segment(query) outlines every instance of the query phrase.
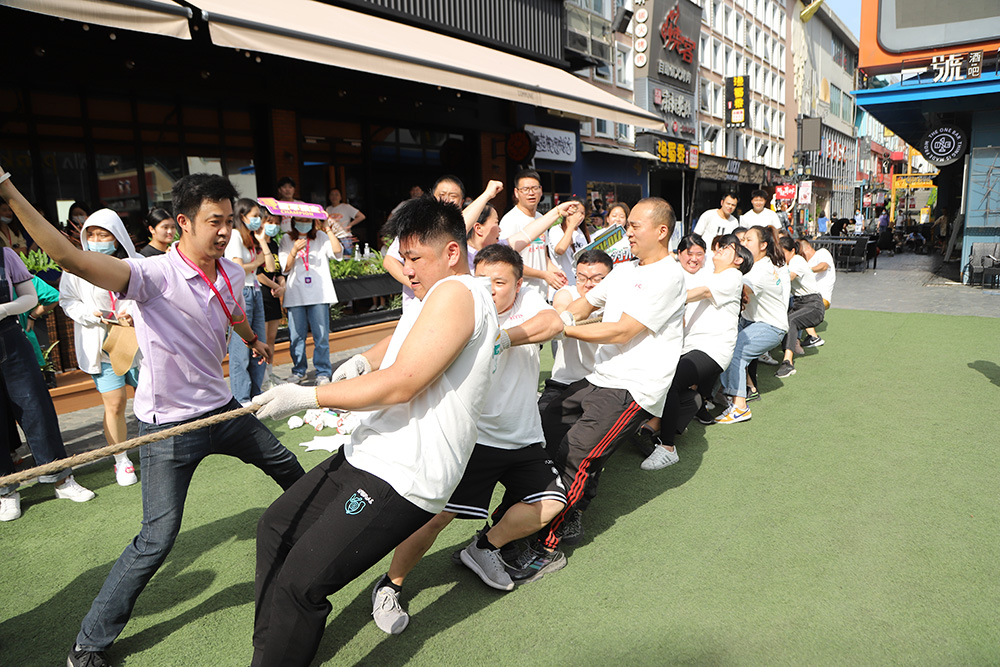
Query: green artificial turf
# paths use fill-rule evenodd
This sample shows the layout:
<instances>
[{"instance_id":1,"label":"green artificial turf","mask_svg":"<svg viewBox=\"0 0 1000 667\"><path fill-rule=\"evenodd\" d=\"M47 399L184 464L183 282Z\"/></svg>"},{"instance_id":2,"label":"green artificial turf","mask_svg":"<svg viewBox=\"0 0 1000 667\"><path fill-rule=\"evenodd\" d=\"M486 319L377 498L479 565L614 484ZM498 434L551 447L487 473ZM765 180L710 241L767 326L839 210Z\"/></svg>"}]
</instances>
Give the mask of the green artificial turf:
<instances>
[{"instance_id":1,"label":"green artificial turf","mask_svg":"<svg viewBox=\"0 0 1000 667\"><path fill-rule=\"evenodd\" d=\"M798 374L779 382L765 366L761 371L762 402L752 403L752 422L730 426L691 425L680 441L680 463L659 472L639 471L640 455L625 447L611 460L584 524L588 535L569 555L568 568L506 594L486 588L472 573L451 563L449 553L466 543L477 524L453 522L405 584L404 600L413 617L406 633L392 638L380 632L370 620L370 589L384 562L332 597L333 609L316 664L422 665L897 664L994 664L1000 661L1000 584L998 580L998 429L993 417L1000 402L1000 350L995 319L832 310L822 333L828 344L797 359ZM170 557L139 599L131 621L109 654L117 664L130 666L243 665L250 663L255 521L279 491L260 471L223 457L205 460L191 486L182 533ZM140 489L116 487L109 464L78 472L79 481L98 492L98 499L82 505L53 500L50 485L23 490L24 517L0 527L0 666L59 665L113 561L139 528ZM309 468L328 456L298 446L313 434L280 426L274 430Z\"/></svg>"}]
</instances>

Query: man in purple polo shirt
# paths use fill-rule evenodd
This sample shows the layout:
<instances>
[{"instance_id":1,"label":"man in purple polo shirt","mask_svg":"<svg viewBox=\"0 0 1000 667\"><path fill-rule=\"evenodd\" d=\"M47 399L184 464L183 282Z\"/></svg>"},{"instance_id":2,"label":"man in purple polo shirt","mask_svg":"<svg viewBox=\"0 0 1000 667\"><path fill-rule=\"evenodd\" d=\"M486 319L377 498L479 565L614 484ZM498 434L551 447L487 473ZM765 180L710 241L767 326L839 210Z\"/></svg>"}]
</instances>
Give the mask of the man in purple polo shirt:
<instances>
[{"instance_id":1,"label":"man in purple polo shirt","mask_svg":"<svg viewBox=\"0 0 1000 667\"><path fill-rule=\"evenodd\" d=\"M224 177L198 173L179 180L172 189L173 212L184 234L172 252L142 260L122 260L97 252L85 252L75 247L24 199L0 168L0 196L7 200L38 245L66 270L137 304L136 331L144 362L133 406L143 435L239 407L222 373L229 326L263 359L270 357L265 342L257 339L246 320L242 295L243 268L223 257L232 232L234 188ZM141 530L118 558L84 621L66 663L70 667L110 665L104 652L124 629L139 594L165 560L179 532L187 490L196 467L210 453L228 454L259 467L286 490L305 473L297 460L256 417L246 415L215 426L141 447L143 517Z\"/></svg>"}]
</instances>

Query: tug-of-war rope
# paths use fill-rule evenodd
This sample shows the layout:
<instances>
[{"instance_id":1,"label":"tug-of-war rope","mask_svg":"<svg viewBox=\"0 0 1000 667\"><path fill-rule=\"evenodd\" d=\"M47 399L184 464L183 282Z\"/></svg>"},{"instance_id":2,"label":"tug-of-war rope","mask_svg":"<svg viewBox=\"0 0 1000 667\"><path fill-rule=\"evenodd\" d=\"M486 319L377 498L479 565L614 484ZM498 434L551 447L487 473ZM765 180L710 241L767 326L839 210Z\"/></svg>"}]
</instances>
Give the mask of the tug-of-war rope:
<instances>
[{"instance_id":1,"label":"tug-of-war rope","mask_svg":"<svg viewBox=\"0 0 1000 667\"><path fill-rule=\"evenodd\" d=\"M252 405L247 407L221 413L186 423L160 431L102 447L5 476L0 478L0 487L16 484L59 472L67 468L72 468L96 461L106 457L170 438L229 421L238 417L255 413L263 406ZM601 322L601 317L597 316L575 323L579 326Z\"/></svg>"},{"instance_id":2,"label":"tug-of-war rope","mask_svg":"<svg viewBox=\"0 0 1000 667\"><path fill-rule=\"evenodd\" d=\"M253 405L217 414L156 432L99 448L54 461L0 478L0 487L23 482L95 461L118 453L222 423L246 415L255 413L261 406Z\"/></svg>"}]
</instances>

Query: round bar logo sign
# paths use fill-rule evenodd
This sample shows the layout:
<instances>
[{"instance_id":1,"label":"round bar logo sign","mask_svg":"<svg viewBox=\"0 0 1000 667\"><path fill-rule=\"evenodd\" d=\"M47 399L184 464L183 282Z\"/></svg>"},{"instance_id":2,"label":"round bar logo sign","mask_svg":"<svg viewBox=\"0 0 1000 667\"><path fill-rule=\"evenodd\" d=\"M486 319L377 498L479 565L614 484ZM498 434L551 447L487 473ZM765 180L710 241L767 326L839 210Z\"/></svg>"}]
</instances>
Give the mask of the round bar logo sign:
<instances>
[{"instance_id":1,"label":"round bar logo sign","mask_svg":"<svg viewBox=\"0 0 1000 667\"><path fill-rule=\"evenodd\" d=\"M922 154L929 162L937 166L947 166L959 160L966 152L968 145L966 135L958 126L947 124L926 133L919 143L919 147Z\"/></svg>"}]
</instances>

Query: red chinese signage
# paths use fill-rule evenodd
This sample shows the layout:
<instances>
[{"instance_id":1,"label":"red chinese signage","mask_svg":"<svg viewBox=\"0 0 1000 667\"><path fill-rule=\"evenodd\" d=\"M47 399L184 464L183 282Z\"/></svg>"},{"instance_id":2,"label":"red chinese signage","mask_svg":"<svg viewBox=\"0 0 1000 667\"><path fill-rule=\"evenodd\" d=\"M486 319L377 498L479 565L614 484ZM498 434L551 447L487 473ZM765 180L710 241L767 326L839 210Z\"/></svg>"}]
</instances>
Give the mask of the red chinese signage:
<instances>
[{"instance_id":1,"label":"red chinese signage","mask_svg":"<svg viewBox=\"0 0 1000 667\"><path fill-rule=\"evenodd\" d=\"M776 186L776 199L781 200L794 200L796 195L796 186L793 184L780 184Z\"/></svg>"},{"instance_id":2,"label":"red chinese signage","mask_svg":"<svg viewBox=\"0 0 1000 667\"><path fill-rule=\"evenodd\" d=\"M672 10L668 13L665 20L660 29L660 35L664 43L664 49L668 51L675 50L685 63L692 63L693 59L694 51L696 45L694 41L683 34L678 24L680 13L679 5L675 5Z\"/></svg>"}]
</instances>

